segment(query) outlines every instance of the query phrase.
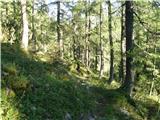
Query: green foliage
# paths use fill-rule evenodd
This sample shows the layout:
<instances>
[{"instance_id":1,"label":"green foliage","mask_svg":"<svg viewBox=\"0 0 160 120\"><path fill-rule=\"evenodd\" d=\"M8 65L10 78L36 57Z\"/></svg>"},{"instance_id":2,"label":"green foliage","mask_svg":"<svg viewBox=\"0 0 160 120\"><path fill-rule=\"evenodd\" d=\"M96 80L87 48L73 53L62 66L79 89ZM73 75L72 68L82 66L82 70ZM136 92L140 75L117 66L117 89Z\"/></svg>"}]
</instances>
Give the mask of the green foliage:
<instances>
[{"instance_id":1,"label":"green foliage","mask_svg":"<svg viewBox=\"0 0 160 120\"><path fill-rule=\"evenodd\" d=\"M15 100L14 96L15 98L15 93L11 90L9 94L8 95L7 97L6 95L7 91L5 89L1 89L1 103L0 114L3 120L10 120L10 119L14 120L18 120L20 119L19 115L20 116L19 110L16 108L14 100Z\"/></svg>"},{"instance_id":2,"label":"green foliage","mask_svg":"<svg viewBox=\"0 0 160 120\"><path fill-rule=\"evenodd\" d=\"M90 72L85 76L82 77L80 73L71 72L74 68L70 69L71 65L66 62L56 59L54 59L52 63L47 63L39 61L30 57L18 48L6 44L2 44L2 61L3 65L2 69L2 73L5 72L5 73L2 77L2 103L1 114L4 119L16 119L14 120L23 119L33 119L37 120L42 119L57 119L61 120L68 112L72 117L74 119L78 119L81 114L87 115L88 112L92 111L97 117L97 119L103 119L107 118L111 120L115 119L120 120L122 117L126 120L142 120L140 115L135 106L133 106L124 93L122 93L116 90L110 90L119 86L115 81L111 86L105 84L106 78L102 78L102 80L99 80L97 74ZM137 101L138 108L143 112L143 116L147 116L150 107L146 107L151 103L147 102L146 104L138 103ZM151 117L153 120L158 113L157 109L153 103L153 107L156 114L151 113ZM88 70L84 67L81 67L82 72L86 72ZM84 79L84 77L91 78L89 79ZM11 52L14 50L15 52Z\"/></svg>"},{"instance_id":3,"label":"green foliage","mask_svg":"<svg viewBox=\"0 0 160 120\"><path fill-rule=\"evenodd\" d=\"M17 75L17 71L15 63L8 63L3 66L2 67L2 68L6 74L13 75Z\"/></svg>"},{"instance_id":4,"label":"green foliage","mask_svg":"<svg viewBox=\"0 0 160 120\"><path fill-rule=\"evenodd\" d=\"M7 1L2 0L0 3L0 11L1 15L0 20L0 26L2 42L1 54L2 60L2 67L1 94L2 92L1 101L2 105L0 112L3 120L37 120L50 119L63 120L67 112L72 116L73 120L77 120L82 114L86 115L91 112L96 115L98 120L123 120L143 120L147 119L152 120L159 120L160 98L159 99L160 89L160 47L159 35L154 34L159 31L160 21L160 14L158 3L153 2L135 1L134 4L134 46L133 52L128 53L133 59L133 68L135 72L135 87L133 90L134 99L132 99L120 90L119 88L124 81L119 81L120 63L121 54L120 46L121 42L120 37L120 30L121 26L120 21L120 5L117 1L112 3L112 25L114 57L114 80L111 85L107 84L109 69L109 56L108 25L107 27L108 19L105 1L90 1L90 3L85 1L74 2L61 2L60 27L61 38L63 41L64 55L64 59L59 59L57 39L57 24L55 10L51 11L57 4L53 2L48 4L43 0L27 1L27 14L29 29L29 51L26 53L20 49L20 42L22 34L21 15L21 10L20 1L13 0ZM104 64L104 75L101 79L99 78L100 52L100 4L102 4L102 26L101 30ZM85 52L89 47L90 68L85 66ZM152 83L154 83L152 95L148 97ZM76 71L77 63L80 64L80 69ZM125 48L124 50L123 57L126 57ZM90 41L86 41L88 36ZM94 67L96 63L98 67ZM89 21L89 16L91 20Z\"/></svg>"},{"instance_id":5,"label":"green foliage","mask_svg":"<svg viewBox=\"0 0 160 120\"><path fill-rule=\"evenodd\" d=\"M2 51L3 52L2 59L2 63L4 63L4 68L1 69L7 73L7 76L3 76L4 81L8 84L2 84L2 87L6 93L6 87L9 86L10 92L9 96L5 96L8 94L2 94L2 98L7 100L5 102L15 102L15 107L19 110L18 115L12 109L14 108L10 105L8 105L8 109L14 114L18 117L22 119L47 119L45 118L63 119L63 118L67 112L71 114L74 119L78 119L81 113L85 113L91 110L94 106L94 100L91 94L87 93L85 88L84 88L74 80L72 80L67 71L68 67L62 62L55 60L52 64L44 63L37 63L30 59L23 57L19 57L20 51L16 53L12 53L15 58L14 61L16 63L11 63L12 60L10 58L11 53ZM6 115L4 115L5 119L12 119L10 115L9 110ZM11 96L14 96L14 98L9 100L7 99ZM4 44L5 51L8 51L7 47ZM44 71L42 75L39 70L40 67L42 72ZM65 80L65 75L69 79ZM2 103L4 106L8 103ZM20 59L16 59L17 56ZM18 72L22 70L24 72ZM4 48L1 49L4 50Z\"/></svg>"}]
</instances>

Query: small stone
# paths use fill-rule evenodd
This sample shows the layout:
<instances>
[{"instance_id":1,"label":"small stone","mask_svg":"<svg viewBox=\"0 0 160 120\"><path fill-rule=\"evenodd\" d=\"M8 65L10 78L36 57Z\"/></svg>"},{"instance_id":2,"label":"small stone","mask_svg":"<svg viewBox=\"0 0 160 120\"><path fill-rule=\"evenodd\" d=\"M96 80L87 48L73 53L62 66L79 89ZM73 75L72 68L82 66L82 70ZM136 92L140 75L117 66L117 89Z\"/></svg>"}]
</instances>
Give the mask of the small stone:
<instances>
[{"instance_id":1,"label":"small stone","mask_svg":"<svg viewBox=\"0 0 160 120\"><path fill-rule=\"evenodd\" d=\"M65 118L64 120L72 120L71 115L68 113L66 113Z\"/></svg>"}]
</instances>

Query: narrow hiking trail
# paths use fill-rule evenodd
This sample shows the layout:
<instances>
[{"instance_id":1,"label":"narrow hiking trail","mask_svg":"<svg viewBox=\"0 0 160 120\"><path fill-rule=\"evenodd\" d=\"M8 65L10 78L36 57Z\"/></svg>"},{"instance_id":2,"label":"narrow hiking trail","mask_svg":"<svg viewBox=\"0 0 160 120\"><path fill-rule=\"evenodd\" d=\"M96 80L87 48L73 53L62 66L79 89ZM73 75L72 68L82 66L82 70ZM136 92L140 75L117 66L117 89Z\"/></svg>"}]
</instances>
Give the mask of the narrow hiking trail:
<instances>
[{"instance_id":1,"label":"narrow hiking trail","mask_svg":"<svg viewBox=\"0 0 160 120\"><path fill-rule=\"evenodd\" d=\"M52 62L44 62L38 59L38 57L29 56L15 46L16 47L12 47L6 44L2 46L2 105L1 112L2 118L6 119L19 120L23 119L30 120L32 119L37 120L45 119L50 120L90 120L121 120L123 117L123 120L143 120L145 115L148 114L148 119L153 118L155 113L151 112L149 113L150 110L156 110L153 102L153 106L150 107L148 112L146 104L141 103L139 107L144 115L143 116L139 113L137 109L132 103L125 95L124 93L117 90L120 84L113 82L110 86L106 82L106 78L99 79L98 75L82 66L80 70L81 72L80 74L76 69L76 64L71 64L65 61L57 59L52 59Z\"/></svg>"},{"instance_id":2,"label":"narrow hiking trail","mask_svg":"<svg viewBox=\"0 0 160 120\"><path fill-rule=\"evenodd\" d=\"M1 105L0 110L0 119L7 120L160 120L160 28L160 2L156 0L143 1L137 0L66 0L0 0L0 17L1 65L1 82L0 86L1 90L0 101Z\"/></svg>"}]
</instances>

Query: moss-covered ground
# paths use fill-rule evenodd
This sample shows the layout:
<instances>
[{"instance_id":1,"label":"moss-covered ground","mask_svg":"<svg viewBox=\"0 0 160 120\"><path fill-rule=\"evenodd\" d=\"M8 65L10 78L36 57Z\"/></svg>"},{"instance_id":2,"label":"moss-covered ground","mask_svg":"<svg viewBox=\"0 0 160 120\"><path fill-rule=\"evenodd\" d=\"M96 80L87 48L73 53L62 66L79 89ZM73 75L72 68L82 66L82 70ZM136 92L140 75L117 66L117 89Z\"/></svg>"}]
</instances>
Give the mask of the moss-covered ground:
<instances>
[{"instance_id":1,"label":"moss-covered ground","mask_svg":"<svg viewBox=\"0 0 160 120\"><path fill-rule=\"evenodd\" d=\"M84 67L81 67L81 73L77 72L74 64L66 61L55 58L48 59L47 55L38 55L31 53L24 53L21 49L16 46L7 44L2 44L1 47L1 89L1 106L0 113L2 117L2 120L65 120L66 115L70 115L73 120L88 120L88 114L92 114L96 120L160 120L159 103L145 96L142 98L136 97L133 99L130 98L118 88L120 85L119 83L114 81L111 85L107 85L107 78L99 79L97 74L89 70ZM41 60L42 57L47 59L45 62Z\"/></svg>"}]
</instances>

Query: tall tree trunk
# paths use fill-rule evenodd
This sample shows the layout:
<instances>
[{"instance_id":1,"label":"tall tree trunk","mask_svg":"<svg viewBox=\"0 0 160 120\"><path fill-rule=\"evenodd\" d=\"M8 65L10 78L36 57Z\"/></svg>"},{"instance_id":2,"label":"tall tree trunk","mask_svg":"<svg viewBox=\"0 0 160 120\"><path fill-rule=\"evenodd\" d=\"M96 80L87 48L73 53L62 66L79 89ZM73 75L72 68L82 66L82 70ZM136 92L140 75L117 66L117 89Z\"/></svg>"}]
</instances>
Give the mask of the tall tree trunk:
<instances>
[{"instance_id":1,"label":"tall tree trunk","mask_svg":"<svg viewBox=\"0 0 160 120\"><path fill-rule=\"evenodd\" d=\"M102 5L100 2L100 17L99 15L100 19L100 30L99 28L100 32L99 30L100 34L99 32L100 37L99 35L100 39L100 69L99 78L101 78L103 74L103 69L104 65L103 60L103 46L102 39L100 38L102 38L101 34L102 22Z\"/></svg>"},{"instance_id":2,"label":"tall tree trunk","mask_svg":"<svg viewBox=\"0 0 160 120\"><path fill-rule=\"evenodd\" d=\"M2 16L3 18L2 14L2 10L0 10L0 41L4 40L3 39L2 30ZM1 52L0 51L0 53L1 53Z\"/></svg>"},{"instance_id":3,"label":"tall tree trunk","mask_svg":"<svg viewBox=\"0 0 160 120\"><path fill-rule=\"evenodd\" d=\"M75 40L75 36L74 35L72 36L73 40L73 46L72 44L73 48L73 57L76 62L76 45Z\"/></svg>"},{"instance_id":4,"label":"tall tree trunk","mask_svg":"<svg viewBox=\"0 0 160 120\"><path fill-rule=\"evenodd\" d=\"M112 17L111 13L112 15L111 10L111 3L112 2L108 1L108 25L109 29L108 27L109 31L109 35L110 47L110 74L108 83L111 84L112 80L113 82L114 76L114 65L113 67L114 55L113 45L112 32Z\"/></svg>"},{"instance_id":5,"label":"tall tree trunk","mask_svg":"<svg viewBox=\"0 0 160 120\"><path fill-rule=\"evenodd\" d=\"M97 70L98 60L98 45L96 43L95 54L96 54L95 57L95 70Z\"/></svg>"},{"instance_id":6,"label":"tall tree trunk","mask_svg":"<svg viewBox=\"0 0 160 120\"><path fill-rule=\"evenodd\" d=\"M87 48L86 50L87 42L87 16L88 18L87 9L87 0L83 2L85 2L85 36L84 40L85 38L84 51L84 63L86 66L86 62L87 56L86 57Z\"/></svg>"},{"instance_id":7,"label":"tall tree trunk","mask_svg":"<svg viewBox=\"0 0 160 120\"><path fill-rule=\"evenodd\" d=\"M36 49L36 43L35 34L35 30L34 21L35 23L34 17L34 13L35 15L34 10L34 1L36 0L33 0L32 3L32 40L34 48L35 51Z\"/></svg>"},{"instance_id":8,"label":"tall tree trunk","mask_svg":"<svg viewBox=\"0 0 160 120\"><path fill-rule=\"evenodd\" d=\"M154 64L152 76L153 77L152 80L150 89L149 96L151 96L153 92L154 88L155 78L154 72L156 68L156 59L154 57L154 61L153 64ZM154 52L156 55L156 46L154 45L155 46L154 48Z\"/></svg>"},{"instance_id":9,"label":"tall tree trunk","mask_svg":"<svg viewBox=\"0 0 160 120\"><path fill-rule=\"evenodd\" d=\"M12 4L13 4L13 13L12 13L13 19L14 19L14 23L16 23L16 15L18 15L16 14L16 1L15 0L13 0L13 3ZM13 34L13 38L15 38L15 40L17 40L17 31L15 26L13 27L14 28L14 30L12 34ZM12 42L11 43L13 43L14 40L12 39ZM17 25L15 24L15 25Z\"/></svg>"},{"instance_id":10,"label":"tall tree trunk","mask_svg":"<svg viewBox=\"0 0 160 120\"><path fill-rule=\"evenodd\" d=\"M124 61L123 56L124 58L123 53L123 47L124 33L124 8L122 5L121 14L121 44L120 42L121 46L121 58L120 65L119 74L119 78L122 83L124 82ZM123 2L121 2L122 4L123 6Z\"/></svg>"},{"instance_id":11,"label":"tall tree trunk","mask_svg":"<svg viewBox=\"0 0 160 120\"><path fill-rule=\"evenodd\" d=\"M28 51L28 41L29 43L28 34L29 31L28 26L28 22L26 8L26 0L21 0L21 5L22 19L23 29L22 36L22 40L21 47L26 51Z\"/></svg>"},{"instance_id":12,"label":"tall tree trunk","mask_svg":"<svg viewBox=\"0 0 160 120\"><path fill-rule=\"evenodd\" d=\"M59 57L63 59L63 42L61 38L61 34L60 25L60 1L58 0L57 3L57 40L59 48L57 49L59 49L58 52Z\"/></svg>"},{"instance_id":13,"label":"tall tree trunk","mask_svg":"<svg viewBox=\"0 0 160 120\"><path fill-rule=\"evenodd\" d=\"M10 44L12 45L13 41L12 40L11 30L11 26L6 27L8 28L8 34L7 38ZM9 14L8 10L9 12L8 6L8 2L5 3L6 14L6 18L8 21L9 17L9 16L8 12Z\"/></svg>"},{"instance_id":14,"label":"tall tree trunk","mask_svg":"<svg viewBox=\"0 0 160 120\"><path fill-rule=\"evenodd\" d=\"M89 43L91 34L90 30L91 32L91 25L90 12L90 8L88 11L88 32L87 36L88 34L87 47L87 66L90 67L90 50ZM90 0L89 1L89 7L90 5Z\"/></svg>"},{"instance_id":15,"label":"tall tree trunk","mask_svg":"<svg viewBox=\"0 0 160 120\"><path fill-rule=\"evenodd\" d=\"M151 96L153 92L154 88L154 86L156 78L156 74L154 73L156 69L156 58L154 58L153 61L154 66L153 67L153 73L152 74L153 78L151 84L150 92L149 95ZM159 40L158 39L158 36L155 36L154 41L155 39L154 44L154 54L156 54L158 52L157 45L156 46L155 41ZM158 23L156 20L156 32L158 32L158 27L157 29ZM156 14L158 17L158 12L156 9ZM157 19L158 19L158 18L157 17Z\"/></svg>"},{"instance_id":16,"label":"tall tree trunk","mask_svg":"<svg viewBox=\"0 0 160 120\"><path fill-rule=\"evenodd\" d=\"M88 1L86 0L85 9L86 10L85 13L85 55L84 60L85 58L84 62L85 60L85 65L88 66L89 61L88 63L89 60L88 59L89 53L88 40L89 35L88 37L89 31L88 27L89 25L88 17L89 19L88 15L89 11L88 13Z\"/></svg>"},{"instance_id":17,"label":"tall tree trunk","mask_svg":"<svg viewBox=\"0 0 160 120\"><path fill-rule=\"evenodd\" d=\"M133 37L132 39L133 35L133 1L126 1L125 4L126 9L125 10L125 23L126 31L125 29L126 35L126 77L124 82L122 86L123 88L126 92L127 93L131 96L132 94L132 92L134 84L134 78L133 63L132 64L133 60L133 56L130 55L131 52L132 54L133 48Z\"/></svg>"}]
</instances>

